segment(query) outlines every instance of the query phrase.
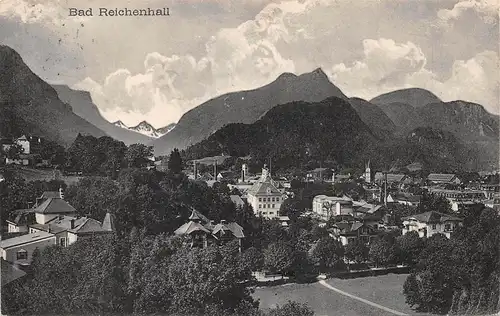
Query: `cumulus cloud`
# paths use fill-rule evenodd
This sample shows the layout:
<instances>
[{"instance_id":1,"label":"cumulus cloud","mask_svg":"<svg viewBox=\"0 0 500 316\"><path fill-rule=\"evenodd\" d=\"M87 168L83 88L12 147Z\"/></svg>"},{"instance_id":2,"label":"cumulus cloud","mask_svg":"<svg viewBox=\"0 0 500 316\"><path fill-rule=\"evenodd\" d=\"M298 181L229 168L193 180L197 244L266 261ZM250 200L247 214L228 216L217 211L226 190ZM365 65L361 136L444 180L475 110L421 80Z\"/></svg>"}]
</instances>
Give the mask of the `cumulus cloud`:
<instances>
[{"instance_id":1,"label":"cumulus cloud","mask_svg":"<svg viewBox=\"0 0 500 316\"><path fill-rule=\"evenodd\" d=\"M335 82L349 95L370 99L382 93L404 88L417 87L428 89L444 100L449 101L460 99L479 103L485 106L490 112L499 113L498 103L499 87L498 73L499 67L499 58L497 53L493 51L486 51L479 53L467 60L458 60L453 63L451 75L442 81L431 70L426 68L426 57L418 46L411 42L399 43L389 39L368 39L363 42L364 52L363 58L348 65L342 63L334 65L328 73L331 79Z\"/></svg>"},{"instance_id":2,"label":"cumulus cloud","mask_svg":"<svg viewBox=\"0 0 500 316\"><path fill-rule=\"evenodd\" d=\"M454 5L452 9L443 9L438 11L438 17L446 24L453 21L456 21L462 16L468 12L471 12L477 14L482 18L485 23L491 24L495 23L498 19L500 6L498 0L466 0L464 1L460 1Z\"/></svg>"},{"instance_id":3,"label":"cumulus cloud","mask_svg":"<svg viewBox=\"0 0 500 316\"><path fill-rule=\"evenodd\" d=\"M207 2L192 0L180 4L170 1L177 16L150 24L144 19L93 19L71 34L79 37L86 64L86 79L77 84L76 88L89 90L96 104L108 119L121 119L128 124L135 124L145 119L158 126L178 120L183 113L208 99L227 92L255 88L271 81L284 72L303 73L319 67L325 68L333 82L350 95L368 98L393 89L415 86L429 89L445 99L461 98L484 103L492 108L498 103L495 67L498 57L493 51L497 48L498 15L491 0L408 1L380 0L367 1L351 0L246 0L242 2L234 0L219 0ZM54 28L60 7L77 0L53 1L55 9L43 19L35 14L28 4L36 0L3 0L0 4L0 15L10 14L28 23L51 24ZM148 5L165 4L164 0L147 0ZM120 0L113 0L108 6L123 5ZM191 5L189 12L182 16L183 8ZM91 5L101 4L103 0L94 0ZM217 22L217 13L225 22Z\"/></svg>"}]
</instances>

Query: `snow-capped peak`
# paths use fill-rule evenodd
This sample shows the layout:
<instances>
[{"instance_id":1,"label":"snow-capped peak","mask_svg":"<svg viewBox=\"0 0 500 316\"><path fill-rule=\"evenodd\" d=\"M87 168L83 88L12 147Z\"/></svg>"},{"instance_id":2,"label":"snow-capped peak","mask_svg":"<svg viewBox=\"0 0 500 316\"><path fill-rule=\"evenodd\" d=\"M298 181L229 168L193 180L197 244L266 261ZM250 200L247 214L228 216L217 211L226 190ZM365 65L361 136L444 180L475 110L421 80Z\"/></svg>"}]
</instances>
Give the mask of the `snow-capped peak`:
<instances>
[{"instance_id":1,"label":"snow-capped peak","mask_svg":"<svg viewBox=\"0 0 500 316\"><path fill-rule=\"evenodd\" d=\"M120 120L117 121L113 123L112 124L118 127L126 129L129 129L127 125L126 125Z\"/></svg>"},{"instance_id":2,"label":"snow-capped peak","mask_svg":"<svg viewBox=\"0 0 500 316\"><path fill-rule=\"evenodd\" d=\"M158 138L164 135L169 132L175 127L175 123L170 124L164 127L163 127L156 129L149 123L147 121L143 121L136 125L137 126L129 127L119 120L113 123L115 126L139 133L152 138Z\"/></svg>"}]
</instances>

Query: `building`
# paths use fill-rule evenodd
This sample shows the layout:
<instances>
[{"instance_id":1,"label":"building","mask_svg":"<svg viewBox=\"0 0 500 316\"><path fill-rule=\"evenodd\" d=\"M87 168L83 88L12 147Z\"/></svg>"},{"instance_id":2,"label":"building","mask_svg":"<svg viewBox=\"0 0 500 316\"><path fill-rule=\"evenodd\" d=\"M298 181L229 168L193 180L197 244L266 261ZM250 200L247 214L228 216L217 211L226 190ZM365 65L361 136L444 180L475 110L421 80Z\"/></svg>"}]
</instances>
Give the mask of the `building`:
<instances>
[{"instance_id":1,"label":"building","mask_svg":"<svg viewBox=\"0 0 500 316\"><path fill-rule=\"evenodd\" d=\"M401 174L387 173L386 175L388 184L397 183L397 184L405 182L409 179L408 178L405 174ZM375 182L380 184L384 182L386 178L385 177L384 173L380 172L376 172L375 175Z\"/></svg>"},{"instance_id":2,"label":"building","mask_svg":"<svg viewBox=\"0 0 500 316\"><path fill-rule=\"evenodd\" d=\"M427 180L429 182L435 184L461 184L461 179L457 178L455 174L442 174L432 173L428 175Z\"/></svg>"},{"instance_id":3,"label":"building","mask_svg":"<svg viewBox=\"0 0 500 316\"><path fill-rule=\"evenodd\" d=\"M353 210L353 200L345 196L341 197L332 197L324 195L318 195L313 198L312 209L313 213L321 219L327 221L332 217L341 215L345 215L352 214Z\"/></svg>"},{"instance_id":4,"label":"building","mask_svg":"<svg viewBox=\"0 0 500 316\"><path fill-rule=\"evenodd\" d=\"M189 221L182 225L175 231L175 235L187 237L189 242L190 247L204 248L211 244L217 244L222 245L237 238L240 250L241 253L241 242L244 237L243 228L235 222L228 223L224 220L217 224L215 224L196 210L192 209Z\"/></svg>"},{"instance_id":5,"label":"building","mask_svg":"<svg viewBox=\"0 0 500 316\"><path fill-rule=\"evenodd\" d=\"M26 233L17 237L2 240L0 243L0 248L2 256L6 261L27 265L31 260L33 251L38 248L39 250L52 245L58 245L65 247L74 243L80 239L91 238L95 236L112 235L115 231L114 215L107 213L102 223L92 218L77 216L76 211L70 204L63 200L63 196L62 191L58 192L44 192L42 196L37 199L37 205L32 209L14 211L14 219L7 221L9 231L15 233Z\"/></svg>"},{"instance_id":6,"label":"building","mask_svg":"<svg viewBox=\"0 0 500 316\"><path fill-rule=\"evenodd\" d=\"M29 265L31 261L34 250L37 249L42 250L42 249L56 244L56 237L54 234L45 232L39 232L35 233L27 234L21 236L0 241L0 249L2 258L8 262L23 266Z\"/></svg>"},{"instance_id":7,"label":"building","mask_svg":"<svg viewBox=\"0 0 500 316\"><path fill-rule=\"evenodd\" d=\"M247 192L247 201L252 206L254 211L257 216L261 216L265 218L275 218L279 217L279 211L282 204L286 198L286 194L279 190L276 183L272 179L265 164L260 178Z\"/></svg>"},{"instance_id":8,"label":"building","mask_svg":"<svg viewBox=\"0 0 500 316\"><path fill-rule=\"evenodd\" d=\"M449 200L467 200L471 201L476 200L483 200L487 199L487 195L485 191L479 190L451 190L436 188L429 188L429 192L437 196L445 197Z\"/></svg>"},{"instance_id":9,"label":"building","mask_svg":"<svg viewBox=\"0 0 500 316\"><path fill-rule=\"evenodd\" d=\"M418 206L420 203L422 196L418 195L408 194L389 194L387 197L387 202L390 203L396 203L409 206Z\"/></svg>"},{"instance_id":10,"label":"building","mask_svg":"<svg viewBox=\"0 0 500 316\"><path fill-rule=\"evenodd\" d=\"M312 170L311 170L307 173L306 177L308 181L326 181L331 179L333 172L330 168L316 168Z\"/></svg>"},{"instance_id":11,"label":"building","mask_svg":"<svg viewBox=\"0 0 500 316\"><path fill-rule=\"evenodd\" d=\"M376 229L368 225L361 222L355 221L342 221L333 225L331 229L330 229L332 237L336 238L344 246L357 240L359 240L365 244L369 244L376 238L379 233Z\"/></svg>"},{"instance_id":12,"label":"building","mask_svg":"<svg viewBox=\"0 0 500 316\"><path fill-rule=\"evenodd\" d=\"M372 179L370 164L370 162L369 160L365 168L364 178L366 183L371 183Z\"/></svg>"},{"instance_id":13,"label":"building","mask_svg":"<svg viewBox=\"0 0 500 316\"><path fill-rule=\"evenodd\" d=\"M403 235L411 231L416 231L420 237L429 237L435 234L440 233L449 238L451 234L456 228L461 226L463 221L461 218L433 211L423 213L402 218L404 229L403 227Z\"/></svg>"}]
</instances>

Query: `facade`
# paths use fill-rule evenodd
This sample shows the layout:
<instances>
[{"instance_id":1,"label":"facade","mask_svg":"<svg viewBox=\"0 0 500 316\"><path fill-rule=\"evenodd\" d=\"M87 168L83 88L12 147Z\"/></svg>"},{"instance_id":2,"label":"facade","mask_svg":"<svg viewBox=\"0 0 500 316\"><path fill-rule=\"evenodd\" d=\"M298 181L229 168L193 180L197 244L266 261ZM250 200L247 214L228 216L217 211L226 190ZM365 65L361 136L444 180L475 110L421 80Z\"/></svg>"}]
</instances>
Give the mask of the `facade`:
<instances>
[{"instance_id":1,"label":"facade","mask_svg":"<svg viewBox=\"0 0 500 316\"><path fill-rule=\"evenodd\" d=\"M450 200L486 200L487 196L486 192L481 190L450 190L435 188L429 188L429 192L435 195L444 197Z\"/></svg>"},{"instance_id":2,"label":"facade","mask_svg":"<svg viewBox=\"0 0 500 316\"><path fill-rule=\"evenodd\" d=\"M337 223L332 227L331 231L334 238L341 242L343 246L356 241L359 240L365 244L369 244L378 236L378 231L372 227L368 225L361 222L355 221L342 221Z\"/></svg>"},{"instance_id":3,"label":"facade","mask_svg":"<svg viewBox=\"0 0 500 316\"><path fill-rule=\"evenodd\" d=\"M28 265L31 261L34 250L37 249L41 250L45 248L56 244L56 236L53 234L45 232L38 232L19 236L19 237L2 240L0 244L1 255L4 260L11 263L22 265Z\"/></svg>"},{"instance_id":4,"label":"facade","mask_svg":"<svg viewBox=\"0 0 500 316\"><path fill-rule=\"evenodd\" d=\"M463 220L457 217L441 213L432 211L424 213L410 216L402 218L404 227L402 231L403 235L411 231L416 231L420 237L429 237L435 234L439 233L443 234L450 239L451 234L454 230L462 225Z\"/></svg>"},{"instance_id":5,"label":"facade","mask_svg":"<svg viewBox=\"0 0 500 316\"><path fill-rule=\"evenodd\" d=\"M324 195L318 195L313 198L313 202L312 209L313 213L318 216L321 220L328 221L332 216L347 215L352 214L353 210L353 202L351 198L345 197L331 197Z\"/></svg>"},{"instance_id":6,"label":"facade","mask_svg":"<svg viewBox=\"0 0 500 316\"><path fill-rule=\"evenodd\" d=\"M277 187L277 184L272 179L266 166L264 166L261 177L247 192L247 202L252 206L254 211L257 216L261 216L265 218L270 218L270 219L279 217L279 211L282 204L286 198L286 195L281 192Z\"/></svg>"}]
</instances>

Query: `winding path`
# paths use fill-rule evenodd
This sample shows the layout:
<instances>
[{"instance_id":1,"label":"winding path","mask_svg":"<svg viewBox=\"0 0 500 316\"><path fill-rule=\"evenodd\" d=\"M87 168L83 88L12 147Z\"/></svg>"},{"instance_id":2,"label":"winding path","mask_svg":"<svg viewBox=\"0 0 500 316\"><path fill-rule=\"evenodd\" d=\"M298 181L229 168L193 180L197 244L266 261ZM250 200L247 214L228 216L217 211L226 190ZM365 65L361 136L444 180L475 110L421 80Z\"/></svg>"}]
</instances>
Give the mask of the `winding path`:
<instances>
[{"instance_id":1,"label":"winding path","mask_svg":"<svg viewBox=\"0 0 500 316\"><path fill-rule=\"evenodd\" d=\"M371 306L377 308L395 315L402 316L408 316L408 314L403 313L386 307L356 296L343 291L332 286L323 280L318 282L320 284L330 290L331 290L343 295L359 301Z\"/></svg>"}]
</instances>

